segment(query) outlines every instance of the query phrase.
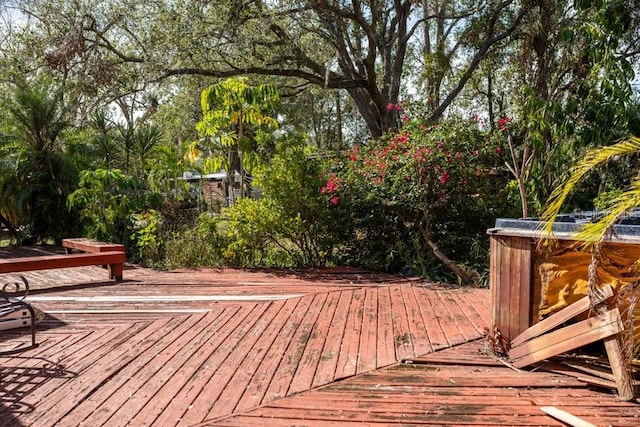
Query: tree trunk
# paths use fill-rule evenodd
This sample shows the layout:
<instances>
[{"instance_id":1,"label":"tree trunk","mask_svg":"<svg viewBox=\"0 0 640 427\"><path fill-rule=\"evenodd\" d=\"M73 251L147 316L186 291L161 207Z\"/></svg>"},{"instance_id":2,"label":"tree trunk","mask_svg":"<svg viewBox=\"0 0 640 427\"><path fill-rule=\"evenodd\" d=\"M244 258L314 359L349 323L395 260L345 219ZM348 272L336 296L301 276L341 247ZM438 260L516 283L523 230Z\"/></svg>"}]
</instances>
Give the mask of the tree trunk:
<instances>
[{"instance_id":1,"label":"tree trunk","mask_svg":"<svg viewBox=\"0 0 640 427\"><path fill-rule=\"evenodd\" d=\"M467 271L462 268L444 254L432 240L426 240L426 242L435 257L452 271L460 280L462 285L472 286L476 286L479 282L479 278L477 273Z\"/></svg>"}]
</instances>

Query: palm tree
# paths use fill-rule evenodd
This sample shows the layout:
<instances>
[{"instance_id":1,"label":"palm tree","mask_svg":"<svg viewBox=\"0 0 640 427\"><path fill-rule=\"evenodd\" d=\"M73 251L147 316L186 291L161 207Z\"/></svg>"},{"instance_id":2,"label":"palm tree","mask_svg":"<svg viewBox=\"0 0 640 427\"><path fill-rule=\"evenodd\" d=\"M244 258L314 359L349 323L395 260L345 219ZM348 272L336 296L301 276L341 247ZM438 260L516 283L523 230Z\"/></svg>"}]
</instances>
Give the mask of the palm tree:
<instances>
[{"instance_id":1,"label":"palm tree","mask_svg":"<svg viewBox=\"0 0 640 427\"><path fill-rule=\"evenodd\" d=\"M5 203L9 203L17 214L22 217L30 227L31 237L35 240L42 240L50 237L59 240L66 234L74 222L68 213L66 202L67 195L72 191L77 178L76 170L70 159L64 152L60 137L69 126L65 118L67 112L63 102L62 92L50 82L43 83L33 82L21 82L15 85L13 96L5 105L6 117L11 128L10 146L4 145L11 157L4 159L12 164L12 172L2 184L2 192Z\"/></svg>"}]
</instances>

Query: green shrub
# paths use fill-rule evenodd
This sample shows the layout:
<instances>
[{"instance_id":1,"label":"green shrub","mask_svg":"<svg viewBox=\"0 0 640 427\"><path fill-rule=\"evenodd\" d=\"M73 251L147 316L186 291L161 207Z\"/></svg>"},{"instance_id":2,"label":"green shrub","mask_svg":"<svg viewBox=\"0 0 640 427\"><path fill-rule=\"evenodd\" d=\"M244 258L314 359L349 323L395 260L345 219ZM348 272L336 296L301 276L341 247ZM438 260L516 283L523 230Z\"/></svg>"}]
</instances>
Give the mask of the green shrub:
<instances>
[{"instance_id":1,"label":"green shrub","mask_svg":"<svg viewBox=\"0 0 640 427\"><path fill-rule=\"evenodd\" d=\"M321 190L326 204L335 208L342 222L352 224L355 241L343 243L349 247L350 262L369 268L397 272L409 268L434 278L449 280L455 278L466 283L478 283L479 275L472 270L486 268L487 256L486 230L509 205L503 198L502 191L509 177L500 170L503 152L501 136L483 129L475 119L450 118L432 126L419 120L407 120L404 127L400 132L352 149L335 162Z\"/></svg>"}]
</instances>

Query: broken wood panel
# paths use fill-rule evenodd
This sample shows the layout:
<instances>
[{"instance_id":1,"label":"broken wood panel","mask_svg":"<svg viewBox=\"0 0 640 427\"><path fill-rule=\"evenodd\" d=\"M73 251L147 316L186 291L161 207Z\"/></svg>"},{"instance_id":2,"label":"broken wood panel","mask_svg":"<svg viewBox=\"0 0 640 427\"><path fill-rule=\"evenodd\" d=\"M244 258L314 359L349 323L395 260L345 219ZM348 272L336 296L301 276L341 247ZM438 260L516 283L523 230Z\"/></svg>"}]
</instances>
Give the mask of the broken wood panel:
<instances>
[{"instance_id":1,"label":"broken wood panel","mask_svg":"<svg viewBox=\"0 0 640 427\"><path fill-rule=\"evenodd\" d=\"M589 297L590 296L586 296L532 326L513 339L511 343L513 348L529 340L547 332L560 325L572 319L576 316L588 310L593 306ZM601 298L593 302L597 304L613 296L613 290L609 284L600 289L600 294Z\"/></svg>"},{"instance_id":2,"label":"broken wood panel","mask_svg":"<svg viewBox=\"0 0 640 427\"><path fill-rule=\"evenodd\" d=\"M618 308L585 320L528 341L521 345L510 350L508 354L514 366L520 368L551 357L583 346L618 333L623 329Z\"/></svg>"}]
</instances>

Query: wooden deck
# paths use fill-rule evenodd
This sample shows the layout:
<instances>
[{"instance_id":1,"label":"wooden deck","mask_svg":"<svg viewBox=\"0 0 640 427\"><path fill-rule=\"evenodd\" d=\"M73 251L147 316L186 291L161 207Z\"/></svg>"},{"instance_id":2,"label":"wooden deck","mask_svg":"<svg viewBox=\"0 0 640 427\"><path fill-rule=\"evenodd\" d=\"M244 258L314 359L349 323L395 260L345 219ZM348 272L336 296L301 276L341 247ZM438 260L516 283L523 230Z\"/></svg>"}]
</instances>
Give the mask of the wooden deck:
<instances>
[{"instance_id":1,"label":"wooden deck","mask_svg":"<svg viewBox=\"0 0 640 427\"><path fill-rule=\"evenodd\" d=\"M515 372L484 353L483 331L489 319L488 290L458 288L351 270L269 272L228 270L160 272L139 268L125 269L123 283L105 282L98 266L27 273L34 290L30 300L48 315L38 329L39 348L11 357L0 357L0 426L92 426L297 425L301 426L368 425L563 425L541 412L539 406L556 405L599 425L639 425L640 407L631 403L618 403L610 393L590 390L573 378L547 373ZM0 332L0 345L16 344L27 338L15 332Z\"/></svg>"}]
</instances>

